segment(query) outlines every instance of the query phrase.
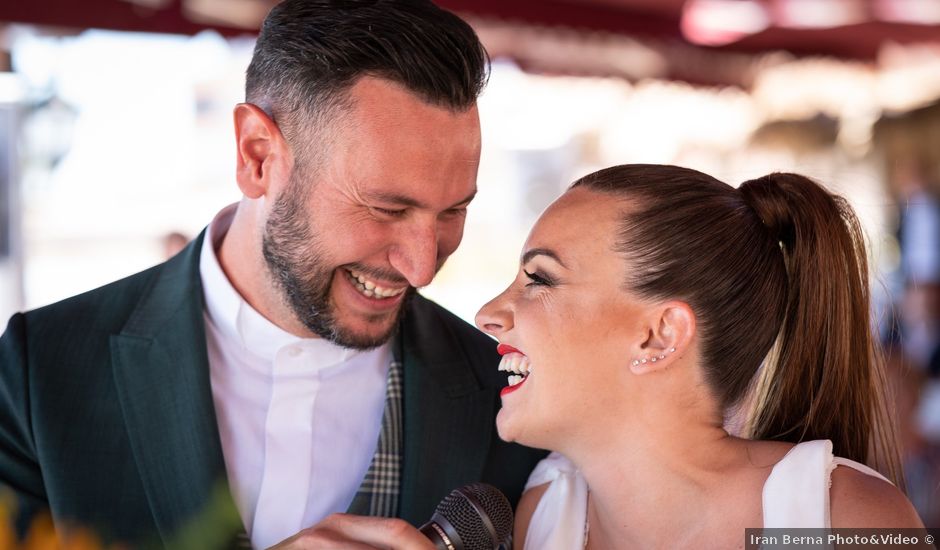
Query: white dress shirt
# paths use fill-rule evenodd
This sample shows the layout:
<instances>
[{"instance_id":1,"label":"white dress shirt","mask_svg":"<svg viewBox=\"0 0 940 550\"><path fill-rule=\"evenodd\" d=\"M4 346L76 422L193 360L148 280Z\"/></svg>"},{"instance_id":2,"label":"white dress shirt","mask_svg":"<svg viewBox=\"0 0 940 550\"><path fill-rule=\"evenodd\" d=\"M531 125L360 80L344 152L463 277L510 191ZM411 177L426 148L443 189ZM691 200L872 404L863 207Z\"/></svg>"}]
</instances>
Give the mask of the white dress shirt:
<instances>
[{"instance_id":1,"label":"white dress shirt","mask_svg":"<svg viewBox=\"0 0 940 550\"><path fill-rule=\"evenodd\" d=\"M368 469L378 441L384 407L387 372L391 358L390 344L365 352L347 349L320 338L301 338L284 331L252 308L235 290L219 264L216 253L235 213L235 204L221 211L207 230L200 258L200 271L205 297L205 321L212 392L230 488L254 548L266 548L316 523L333 512L344 512L352 501Z\"/></svg>"}]
</instances>

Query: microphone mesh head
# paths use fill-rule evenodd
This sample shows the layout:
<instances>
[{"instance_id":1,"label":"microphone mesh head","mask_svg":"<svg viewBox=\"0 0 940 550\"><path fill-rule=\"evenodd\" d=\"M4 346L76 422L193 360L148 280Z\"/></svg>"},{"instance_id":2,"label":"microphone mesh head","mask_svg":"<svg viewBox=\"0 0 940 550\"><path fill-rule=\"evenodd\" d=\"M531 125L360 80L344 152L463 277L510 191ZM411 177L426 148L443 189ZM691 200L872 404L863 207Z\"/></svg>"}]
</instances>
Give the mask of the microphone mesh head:
<instances>
[{"instance_id":1,"label":"microphone mesh head","mask_svg":"<svg viewBox=\"0 0 940 550\"><path fill-rule=\"evenodd\" d=\"M476 483L453 490L438 506L435 512L451 523L461 538L465 550L492 550L500 544L508 543L512 531L513 521L513 513L512 508L505 496L497 489L487 484ZM492 523L495 533L491 533L484 516Z\"/></svg>"}]
</instances>

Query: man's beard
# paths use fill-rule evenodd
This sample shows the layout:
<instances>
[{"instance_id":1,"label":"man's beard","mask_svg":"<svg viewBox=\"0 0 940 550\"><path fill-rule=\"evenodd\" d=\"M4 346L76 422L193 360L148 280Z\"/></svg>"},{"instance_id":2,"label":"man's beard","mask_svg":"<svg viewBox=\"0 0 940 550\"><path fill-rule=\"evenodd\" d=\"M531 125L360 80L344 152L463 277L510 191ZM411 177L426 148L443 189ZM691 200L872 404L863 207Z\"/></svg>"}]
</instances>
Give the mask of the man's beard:
<instances>
[{"instance_id":1,"label":"man's beard","mask_svg":"<svg viewBox=\"0 0 940 550\"><path fill-rule=\"evenodd\" d=\"M403 280L402 275L378 271L359 264L351 264L343 267L326 265L319 236L311 228L304 206L305 195L301 189L300 178L295 170L285 191L277 199L266 223L262 241L262 251L269 272L287 304L304 326L314 334L346 348L366 350L377 347L388 341L398 324L407 302L415 292L414 287L409 287L395 315L394 322L389 322L387 330L377 335L356 333L338 322L335 315L335 307L330 298L333 276L337 268L345 271L346 267L362 273L385 277L389 280ZM387 322L389 313L364 318L369 323Z\"/></svg>"}]
</instances>

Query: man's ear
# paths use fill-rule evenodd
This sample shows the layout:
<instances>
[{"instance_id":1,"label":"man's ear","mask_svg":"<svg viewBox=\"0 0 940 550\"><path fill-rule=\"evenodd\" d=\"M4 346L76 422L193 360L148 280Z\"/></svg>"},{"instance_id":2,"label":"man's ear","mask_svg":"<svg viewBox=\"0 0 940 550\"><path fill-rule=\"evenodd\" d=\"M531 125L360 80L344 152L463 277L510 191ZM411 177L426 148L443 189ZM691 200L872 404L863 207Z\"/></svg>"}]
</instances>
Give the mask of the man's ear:
<instances>
[{"instance_id":1,"label":"man's ear","mask_svg":"<svg viewBox=\"0 0 940 550\"><path fill-rule=\"evenodd\" d=\"M241 103L236 106L233 113L235 129L237 153L236 179L243 194L249 198L256 199L268 194L274 176L279 173L290 173L291 152L278 126L261 108L249 103Z\"/></svg>"},{"instance_id":2,"label":"man's ear","mask_svg":"<svg viewBox=\"0 0 940 550\"><path fill-rule=\"evenodd\" d=\"M637 356L630 358L630 368L636 374L640 374L662 370L674 363L676 357L688 349L696 330L696 321L694 313L686 303L679 301L670 301L662 304L652 312L645 339L635 351Z\"/></svg>"}]
</instances>

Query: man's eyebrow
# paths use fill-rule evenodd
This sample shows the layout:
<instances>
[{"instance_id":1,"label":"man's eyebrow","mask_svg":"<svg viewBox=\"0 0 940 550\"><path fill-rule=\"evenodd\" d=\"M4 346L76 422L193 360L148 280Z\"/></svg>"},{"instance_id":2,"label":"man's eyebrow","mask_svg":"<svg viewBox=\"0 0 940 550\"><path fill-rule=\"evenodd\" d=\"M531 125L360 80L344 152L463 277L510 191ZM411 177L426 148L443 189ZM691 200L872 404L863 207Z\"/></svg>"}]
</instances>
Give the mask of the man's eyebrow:
<instances>
[{"instance_id":1,"label":"man's eyebrow","mask_svg":"<svg viewBox=\"0 0 940 550\"><path fill-rule=\"evenodd\" d=\"M387 204L392 204L407 207L426 209L432 208L429 205L415 198L396 193L386 192L377 192L363 193L367 199ZM474 198L478 189L474 189L468 196L445 209L450 209L468 205Z\"/></svg>"},{"instance_id":2,"label":"man's eyebrow","mask_svg":"<svg viewBox=\"0 0 940 550\"><path fill-rule=\"evenodd\" d=\"M522 257L521 262L523 264L528 263L533 257L541 255L546 256L552 259L563 267L567 269L567 267L556 252L550 249L544 248L534 248L525 252Z\"/></svg>"}]
</instances>

